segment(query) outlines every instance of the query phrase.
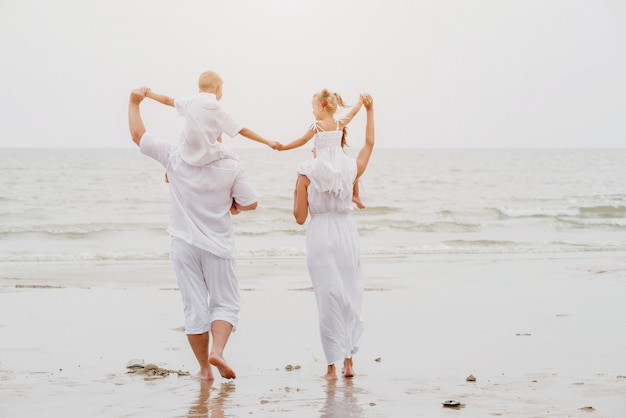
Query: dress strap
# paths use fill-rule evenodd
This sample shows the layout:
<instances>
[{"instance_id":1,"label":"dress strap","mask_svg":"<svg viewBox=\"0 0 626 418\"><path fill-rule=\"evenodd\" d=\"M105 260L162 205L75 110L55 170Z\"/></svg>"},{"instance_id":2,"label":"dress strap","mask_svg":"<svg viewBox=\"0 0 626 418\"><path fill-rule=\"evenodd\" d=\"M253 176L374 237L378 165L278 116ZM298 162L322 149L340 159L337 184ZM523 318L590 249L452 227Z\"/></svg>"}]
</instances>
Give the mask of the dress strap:
<instances>
[{"instance_id":1,"label":"dress strap","mask_svg":"<svg viewBox=\"0 0 626 418\"><path fill-rule=\"evenodd\" d=\"M318 123L320 121L316 120L315 120L311 126L310 130L314 130L319 133L320 132L324 132L324 129L319 126Z\"/></svg>"}]
</instances>

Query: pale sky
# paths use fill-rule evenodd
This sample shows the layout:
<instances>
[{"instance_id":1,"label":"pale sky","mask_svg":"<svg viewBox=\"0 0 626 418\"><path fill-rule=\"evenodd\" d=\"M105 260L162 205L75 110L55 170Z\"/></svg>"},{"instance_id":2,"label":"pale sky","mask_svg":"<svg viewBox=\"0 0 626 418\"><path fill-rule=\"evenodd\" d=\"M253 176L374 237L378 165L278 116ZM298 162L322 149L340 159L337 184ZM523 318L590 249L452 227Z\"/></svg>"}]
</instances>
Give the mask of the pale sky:
<instances>
[{"instance_id":1,"label":"pale sky","mask_svg":"<svg viewBox=\"0 0 626 418\"><path fill-rule=\"evenodd\" d=\"M169 1L153 0L0 0L0 147L134 147L127 128L127 106L130 89L143 86L176 98L196 94L198 74L212 68L224 78L224 107L245 126L268 138L286 143L302 135L312 121L310 97L324 87L339 93L352 104L361 92L370 92L375 100L377 147L623 147L626 139L626 1L622 0L318 0L314 1L278 0ZM141 106L148 130L176 142L183 122L174 109L152 102ZM363 112L349 124L349 142L361 144L365 119ZM261 146L244 138L224 138L230 146Z\"/></svg>"}]
</instances>

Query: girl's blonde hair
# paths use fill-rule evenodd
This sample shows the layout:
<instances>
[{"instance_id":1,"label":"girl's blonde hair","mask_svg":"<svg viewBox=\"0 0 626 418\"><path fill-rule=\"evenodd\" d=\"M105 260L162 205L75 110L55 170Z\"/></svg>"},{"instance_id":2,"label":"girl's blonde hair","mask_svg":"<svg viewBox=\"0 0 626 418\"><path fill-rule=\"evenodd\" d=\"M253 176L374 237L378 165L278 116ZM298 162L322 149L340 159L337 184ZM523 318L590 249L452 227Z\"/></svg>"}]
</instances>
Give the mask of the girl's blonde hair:
<instances>
[{"instance_id":1,"label":"girl's blonde hair","mask_svg":"<svg viewBox=\"0 0 626 418\"><path fill-rule=\"evenodd\" d=\"M327 89L323 89L322 91L317 93L313 96L317 102L321 104L324 109L332 115L334 115L338 107L348 107L338 93L332 93Z\"/></svg>"}]
</instances>

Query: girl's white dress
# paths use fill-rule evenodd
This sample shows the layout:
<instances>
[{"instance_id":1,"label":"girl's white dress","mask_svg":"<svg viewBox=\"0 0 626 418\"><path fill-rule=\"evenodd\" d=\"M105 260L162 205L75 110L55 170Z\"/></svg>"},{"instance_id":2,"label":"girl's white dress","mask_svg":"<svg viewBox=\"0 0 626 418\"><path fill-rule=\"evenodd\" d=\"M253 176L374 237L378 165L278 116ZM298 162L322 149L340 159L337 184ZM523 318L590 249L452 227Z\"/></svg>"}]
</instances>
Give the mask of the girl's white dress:
<instances>
[{"instance_id":1,"label":"girl's white dress","mask_svg":"<svg viewBox=\"0 0 626 418\"><path fill-rule=\"evenodd\" d=\"M319 315L319 329L327 364L339 363L357 352L363 331L363 324L361 316L363 295L363 276L361 266L360 244L357 229L349 214L352 209L352 192L357 170L355 159L345 154L341 147L342 130L321 132L316 128L317 132L315 138L316 158L302 163L298 168L298 173L307 176L311 182L308 188L308 199L310 218L306 235L306 256L308 269L315 293Z\"/></svg>"}]
</instances>

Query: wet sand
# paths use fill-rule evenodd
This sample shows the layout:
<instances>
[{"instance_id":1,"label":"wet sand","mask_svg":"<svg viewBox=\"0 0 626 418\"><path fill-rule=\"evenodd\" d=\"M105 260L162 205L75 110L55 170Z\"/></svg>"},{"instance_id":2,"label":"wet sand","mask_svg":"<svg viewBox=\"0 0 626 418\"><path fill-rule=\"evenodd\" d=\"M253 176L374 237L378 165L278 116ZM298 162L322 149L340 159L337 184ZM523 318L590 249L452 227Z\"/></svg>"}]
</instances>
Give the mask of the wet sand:
<instances>
[{"instance_id":1,"label":"wet sand","mask_svg":"<svg viewBox=\"0 0 626 418\"><path fill-rule=\"evenodd\" d=\"M355 357L355 378L329 383L319 378L326 370L318 335L316 306L303 259L239 260L242 309L239 327L227 346L226 357L238 376L232 382L217 376L213 383L201 383L184 374L197 372L195 361L182 330L182 308L169 263L112 262L76 264L58 263L0 264L0 417L45 416L88 417L404 417L462 416L567 417L626 417L626 308L626 258L620 253L548 255L468 255L365 259L366 287L364 317L366 328L361 350ZM126 366L134 358L174 372L163 377L130 373ZM441 404L451 399L460 402L459 408L447 408Z\"/></svg>"}]
</instances>

